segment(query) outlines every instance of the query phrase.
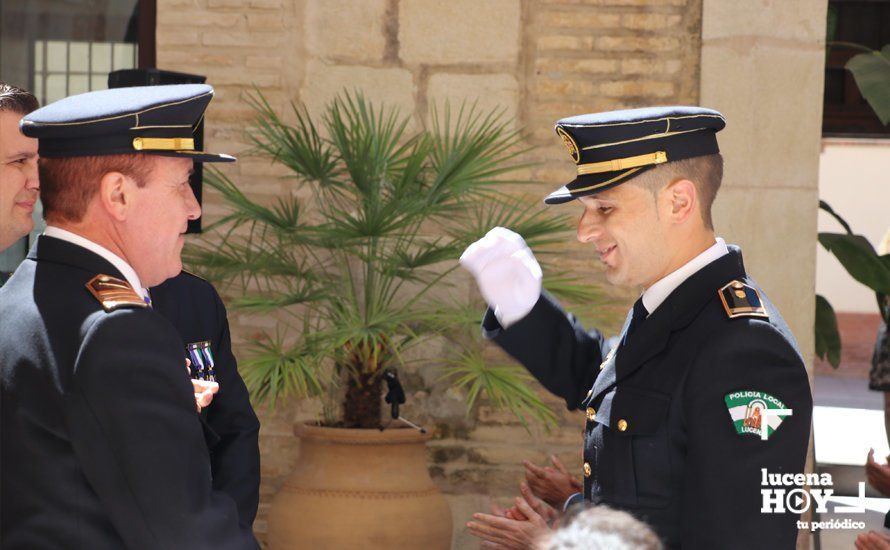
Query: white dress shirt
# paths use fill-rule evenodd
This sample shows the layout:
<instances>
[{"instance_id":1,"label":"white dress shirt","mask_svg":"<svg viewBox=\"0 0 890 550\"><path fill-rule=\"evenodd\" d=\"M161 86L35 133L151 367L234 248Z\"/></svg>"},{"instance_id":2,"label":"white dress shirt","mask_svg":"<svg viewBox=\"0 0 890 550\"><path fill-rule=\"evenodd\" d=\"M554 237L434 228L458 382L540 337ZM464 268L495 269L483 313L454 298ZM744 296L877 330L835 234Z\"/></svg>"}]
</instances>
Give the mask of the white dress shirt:
<instances>
[{"instance_id":1,"label":"white dress shirt","mask_svg":"<svg viewBox=\"0 0 890 550\"><path fill-rule=\"evenodd\" d=\"M688 278L707 265L725 255L729 252L725 242L722 238L717 237L714 244L682 266L658 281L645 290L642 295L643 305L650 314L656 310L674 290L678 287Z\"/></svg>"},{"instance_id":2,"label":"white dress shirt","mask_svg":"<svg viewBox=\"0 0 890 550\"><path fill-rule=\"evenodd\" d=\"M106 248L86 238L61 228L53 226L47 226L43 233L45 236L55 238L66 241L91 251L97 254L111 263L119 271L138 294L144 298L148 296L146 290L141 284L140 280L134 269L124 260Z\"/></svg>"}]
</instances>

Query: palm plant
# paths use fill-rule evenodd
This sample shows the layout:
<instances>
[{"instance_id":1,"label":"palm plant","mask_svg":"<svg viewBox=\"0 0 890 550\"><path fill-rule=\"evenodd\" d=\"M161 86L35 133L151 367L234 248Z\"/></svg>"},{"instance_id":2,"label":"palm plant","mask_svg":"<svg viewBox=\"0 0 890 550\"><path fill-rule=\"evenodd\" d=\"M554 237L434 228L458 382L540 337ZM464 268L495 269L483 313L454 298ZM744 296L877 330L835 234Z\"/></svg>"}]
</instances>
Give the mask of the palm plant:
<instances>
[{"instance_id":1,"label":"palm plant","mask_svg":"<svg viewBox=\"0 0 890 550\"><path fill-rule=\"evenodd\" d=\"M460 252L494 225L508 226L524 235L542 258L564 237L564 220L503 190L511 174L524 167L517 159L526 152L516 131L512 131L496 112L484 113L467 105L454 112L446 105L441 115L432 110L430 128L409 132L410 117L401 117L396 110L375 106L358 93L343 93L328 103L319 123L300 105L292 104L293 123L286 123L258 91L247 99L256 114L255 127L247 132L255 153L285 166L293 176L293 191L267 206L245 195L220 171L210 171L204 181L221 194L230 212L208 229L202 242L186 249L185 261L209 278L229 287L238 309L275 315L278 329L251 344L241 362L244 379L256 400L274 402L279 398L324 395L342 398L341 422L336 422L335 406L326 406L325 423L373 429L381 424L381 382L384 369L406 363L405 351L432 337L445 338L451 351L446 358L420 350L422 359L443 367L443 379L467 393L468 412L483 394L493 406L509 409L520 418L552 423L555 417L529 385L530 377L521 367L484 361L478 326L482 303L469 295L454 272ZM563 297L593 300L593 290L544 263L553 292Z\"/></svg>"}]
</instances>

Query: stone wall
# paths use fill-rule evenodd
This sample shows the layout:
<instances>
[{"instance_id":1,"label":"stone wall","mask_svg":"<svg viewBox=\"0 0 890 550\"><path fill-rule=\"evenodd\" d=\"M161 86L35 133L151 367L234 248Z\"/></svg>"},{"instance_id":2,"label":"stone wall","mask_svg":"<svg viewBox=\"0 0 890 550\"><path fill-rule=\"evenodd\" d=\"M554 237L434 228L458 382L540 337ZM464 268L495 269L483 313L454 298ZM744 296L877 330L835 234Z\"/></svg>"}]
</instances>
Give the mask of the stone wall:
<instances>
[{"instance_id":1,"label":"stone wall","mask_svg":"<svg viewBox=\"0 0 890 550\"><path fill-rule=\"evenodd\" d=\"M556 119L572 114L656 104L698 104L703 0L368 0L158 0L158 67L206 75L218 92L207 116L207 144L211 149L237 154L246 148L242 133L251 116L242 96L257 86L276 108L283 111L289 101L303 101L313 113L341 89L361 89L370 99L398 106L421 125L432 104L477 100L482 108L503 108L535 150L528 157L537 163L527 174L537 184L525 189L536 200L573 177L573 166L552 129ZM560 416L560 429L547 433L534 426L530 433L511 417L482 406L473 418L464 418L461 396L441 391L428 398L418 395L409 412L436 427L437 438L431 446L431 471L450 500L454 513L455 549L473 545L462 527L473 511L487 509L491 499L515 495L523 458L542 463L549 452L558 453L570 468L580 471L579 441L583 419L553 398L548 399ZM317 414L317 403L297 402L271 410L260 409L263 465L262 506L256 530L263 539L268 503L292 467L299 449L291 430L294 422ZM265 200L290 191L282 169L249 157L223 169L250 195ZM612 291L601 306L580 310L581 317L615 331L634 293ZM589 250L567 240L564 249L564 266L601 280ZM257 317L232 316L236 345L270 324ZM731 121L745 118L748 105L734 105L721 99L711 106L727 109ZM204 203L206 219L217 219L223 210L217 198L208 192ZM740 216L725 211L733 236L746 236ZM739 197L748 187L732 193L730 200L742 202L751 216L761 216L754 204ZM579 213L577 205L559 206L570 226ZM780 254L774 242L756 248ZM736 182L739 168L731 168L732 186L745 185ZM720 88L723 83L714 81L702 89Z\"/></svg>"}]
</instances>

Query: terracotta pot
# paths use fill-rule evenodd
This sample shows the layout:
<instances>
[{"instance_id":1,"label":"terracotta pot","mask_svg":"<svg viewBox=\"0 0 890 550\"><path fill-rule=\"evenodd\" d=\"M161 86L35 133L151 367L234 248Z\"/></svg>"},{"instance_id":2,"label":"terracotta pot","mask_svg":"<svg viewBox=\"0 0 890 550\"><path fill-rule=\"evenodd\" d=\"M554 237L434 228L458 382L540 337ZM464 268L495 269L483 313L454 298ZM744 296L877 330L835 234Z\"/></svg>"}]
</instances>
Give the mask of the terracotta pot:
<instances>
[{"instance_id":1,"label":"terracotta pot","mask_svg":"<svg viewBox=\"0 0 890 550\"><path fill-rule=\"evenodd\" d=\"M269 516L269 540L272 550L299 549L402 549L447 550L451 548L452 518L449 506L428 474L426 444L430 436L411 429L368 430L328 428L303 424L295 427L295 432L301 439L300 455L294 471L273 500Z\"/></svg>"}]
</instances>

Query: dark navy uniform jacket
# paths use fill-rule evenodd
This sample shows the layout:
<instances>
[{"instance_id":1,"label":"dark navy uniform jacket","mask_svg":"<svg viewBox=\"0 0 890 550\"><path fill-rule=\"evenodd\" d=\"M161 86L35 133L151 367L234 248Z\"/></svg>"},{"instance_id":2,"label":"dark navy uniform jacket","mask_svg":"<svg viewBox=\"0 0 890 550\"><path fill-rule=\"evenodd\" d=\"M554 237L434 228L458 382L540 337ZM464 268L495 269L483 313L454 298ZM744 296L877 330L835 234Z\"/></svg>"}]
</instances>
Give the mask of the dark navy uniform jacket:
<instances>
[{"instance_id":1,"label":"dark navy uniform jacket","mask_svg":"<svg viewBox=\"0 0 890 550\"><path fill-rule=\"evenodd\" d=\"M214 489L224 492L236 502L241 525L250 528L256 516L259 502L260 470L260 458L258 439L260 425L249 400L249 394L237 369L237 364L231 348L231 340L225 306L211 283L187 272L181 274L150 290L152 307L172 323L185 343L209 341L215 363L216 380L221 387L210 405L203 409L200 414L210 455Z\"/></svg>"},{"instance_id":2,"label":"dark navy uniform jacket","mask_svg":"<svg viewBox=\"0 0 890 550\"><path fill-rule=\"evenodd\" d=\"M584 445L584 498L628 511L652 526L669 547L712 549L754 548L787 549L795 548L797 514L761 514L761 468L771 473L804 473L812 411L812 399L805 365L789 329L773 305L760 293L769 318L745 316L730 318L717 291L735 279L757 290L756 284L747 277L739 249L730 246L730 252L686 279L636 330L623 346L610 353L600 332L588 332L544 293L527 317L503 330L490 309L486 314L482 331L523 364L550 391L564 398L569 408L585 410ZM751 434L738 434L724 397L739 390L759 391L774 396L793 412L765 442Z\"/></svg>"},{"instance_id":3,"label":"dark navy uniform jacket","mask_svg":"<svg viewBox=\"0 0 890 550\"><path fill-rule=\"evenodd\" d=\"M107 260L79 246L41 235L28 257L0 290L0 455L0 536L4 549L253 549L257 544L249 528L240 525L234 500L212 487L211 462L185 364L184 345L174 326L151 308L130 306L108 311L84 286L98 274L124 279Z\"/></svg>"}]
</instances>

